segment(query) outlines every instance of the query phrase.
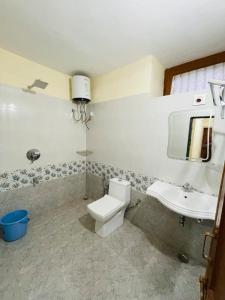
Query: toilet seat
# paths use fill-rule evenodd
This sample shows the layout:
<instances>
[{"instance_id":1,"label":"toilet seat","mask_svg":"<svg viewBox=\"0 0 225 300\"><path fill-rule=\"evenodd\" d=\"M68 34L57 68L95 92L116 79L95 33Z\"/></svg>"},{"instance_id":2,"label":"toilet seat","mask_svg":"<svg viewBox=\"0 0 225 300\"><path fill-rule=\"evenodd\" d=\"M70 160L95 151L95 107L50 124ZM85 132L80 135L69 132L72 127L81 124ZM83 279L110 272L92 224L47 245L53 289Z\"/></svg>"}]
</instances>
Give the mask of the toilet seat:
<instances>
[{"instance_id":1,"label":"toilet seat","mask_svg":"<svg viewBox=\"0 0 225 300\"><path fill-rule=\"evenodd\" d=\"M105 195L105 196L93 202L88 205L87 206L89 213L97 220L103 222L107 221L109 219L117 213L124 205L124 203L117 199L112 197L109 195Z\"/></svg>"}]
</instances>

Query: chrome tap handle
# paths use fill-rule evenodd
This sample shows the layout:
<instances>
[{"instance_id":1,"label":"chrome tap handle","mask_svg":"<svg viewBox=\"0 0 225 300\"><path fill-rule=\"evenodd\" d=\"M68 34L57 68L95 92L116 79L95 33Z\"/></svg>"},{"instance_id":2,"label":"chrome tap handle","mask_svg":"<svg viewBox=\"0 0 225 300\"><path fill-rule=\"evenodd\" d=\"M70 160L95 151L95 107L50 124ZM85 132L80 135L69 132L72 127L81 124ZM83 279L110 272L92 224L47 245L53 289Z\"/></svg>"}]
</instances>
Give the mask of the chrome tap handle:
<instances>
[{"instance_id":1,"label":"chrome tap handle","mask_svg":"<svg viewBox=\"0 0 225 300\"><path fill-rule=\"evenodd\" d=\"M182 187L185 192L189 192L193 191L193 188L191 184L187 182L188 183L185 183Z\"/></svg>"},{"instance_id":2,"label":"chrome tap handle","mask_svg":"<svg viewBox=\"0 0 225 300\"><path fill-rule=\"evenodd\" d=\"M39 150L37 149L33 149L29 150L26 154L27 157L31 162L32 163L36 160L40 158L40 154L41 155Z\"/></svg>"}]
</instances>

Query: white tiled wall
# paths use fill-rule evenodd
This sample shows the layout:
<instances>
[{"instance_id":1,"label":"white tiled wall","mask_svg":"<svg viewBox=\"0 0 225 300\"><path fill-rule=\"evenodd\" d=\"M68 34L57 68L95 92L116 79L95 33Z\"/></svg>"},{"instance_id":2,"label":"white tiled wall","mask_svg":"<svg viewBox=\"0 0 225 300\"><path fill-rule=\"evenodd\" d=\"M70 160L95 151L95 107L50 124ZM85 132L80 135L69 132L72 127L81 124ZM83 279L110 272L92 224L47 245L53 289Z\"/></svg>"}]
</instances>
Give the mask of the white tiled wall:
<instances>
[{"instance_id":1,"label":"white tiled wall","mask_svg":"<svg viewBox=\"0 0 225 300\"><path fill-rule=\"evenodd\" d=\"M94 153L88 157L88 160L94 161L143 174L150 177L156 177L163 180L181 185L189 181L195 188L208 193L217 193L220 179L221 173L209 168L206 164L183 161L168 158L167 153L168 127L168 116L173 111L189 109L194 109L193 104L194 94L181 94L155 98L151 98L145 94L90 105L91 109L94 113L94 118L90 125L90 129L87 133L87 148ZM206 100L207 105L212 105L212 100L209 94Z\"/></svg>"},{"instance_id":2,"label":"white tiled wall","mask_svg":"<svg viewBox=\"0 0 225 300\"><path fill-rule=\"evenodd\" d=\"M50 164L57 164L74 161L83 160L75 151L86 149L86 138L87 140L87 149L93 152L87 159L126 170L134 171L150 178L154 177L178 184L183 184L188 181L196 188L207 193L217 193L221 174L204 164L194 163L167 158L168 120L169 114L173 111L188 109L192 108L193 94L184 94L153 98L146 94L129 97L102 103L90 104L89 108L95 113L90 124L90 130L86 132L86 128L79 123L74 123L71 111L73 104L69 101L62 100L39 94L33 95L16 88L0 85L0 172L14 171L18 169L26 169L33 167L46 166ZM31 165L26 156L26 151L32 148L40 149L41 157L38 161ZM211 97L207 96L207 105L211 105Z\"/></svg>"},{"instance_id":3,"label":"white tiled wall","mask_svg":"<svg viewBox=\"0 0 225 300\"><path fill-rule=\"evenodd\" d=\"M0 85L0 172L39 166L83 159L75 152L86 148L86 130L84 126L79 123L74 123L71 112L72 106L71 102L55 98L41 94L32 94L23 92L21 89ZM38 161L31 165L26 156L26 152L31 148L36 148L40 150L41 156Z\"/></svg>"}]
</instances>

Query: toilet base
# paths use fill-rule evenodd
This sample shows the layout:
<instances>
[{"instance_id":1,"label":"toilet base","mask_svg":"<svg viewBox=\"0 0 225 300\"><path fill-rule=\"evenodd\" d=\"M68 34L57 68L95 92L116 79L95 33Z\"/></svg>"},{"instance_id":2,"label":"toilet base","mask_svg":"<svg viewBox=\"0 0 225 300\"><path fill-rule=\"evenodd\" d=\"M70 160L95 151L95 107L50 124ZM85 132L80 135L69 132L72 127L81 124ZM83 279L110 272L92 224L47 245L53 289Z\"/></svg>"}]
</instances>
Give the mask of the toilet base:
<instances>
[{"instance_id":1,"label":"toilet base","mask_svg":"<svg viewBox=\"0 0 225 300\"><path fill-rule=\"evenodd\" d=\"M108 236L111 233L122 225L123 225L125 209L123 209L120 211L113 217L111 219L104 223L96 220L95 227L95 231L99 236L104 237Z\"/></svg>"}]
</instances>

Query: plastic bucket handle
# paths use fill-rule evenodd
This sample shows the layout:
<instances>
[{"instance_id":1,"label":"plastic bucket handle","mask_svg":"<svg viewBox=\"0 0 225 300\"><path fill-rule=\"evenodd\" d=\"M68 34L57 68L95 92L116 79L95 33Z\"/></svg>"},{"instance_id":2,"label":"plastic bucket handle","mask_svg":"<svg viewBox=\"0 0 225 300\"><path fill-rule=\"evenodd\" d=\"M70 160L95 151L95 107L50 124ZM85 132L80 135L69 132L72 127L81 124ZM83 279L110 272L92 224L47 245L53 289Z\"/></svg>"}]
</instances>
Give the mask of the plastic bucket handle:
<instances>
[{"instance_id":1,"label":"plastic bucket handle","mask_svg":"<svg viewBox=\"0 0 225 300\"><path fill-rule=\"evenodd\" d=\"M25 224L29 222L30 220L31 219L27 217L27 218L22 219L24 220L19 221L19 223L21 223Z\"/></svg>"}]
</instances>

